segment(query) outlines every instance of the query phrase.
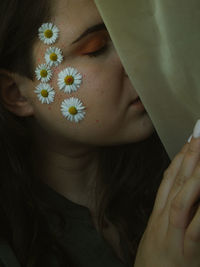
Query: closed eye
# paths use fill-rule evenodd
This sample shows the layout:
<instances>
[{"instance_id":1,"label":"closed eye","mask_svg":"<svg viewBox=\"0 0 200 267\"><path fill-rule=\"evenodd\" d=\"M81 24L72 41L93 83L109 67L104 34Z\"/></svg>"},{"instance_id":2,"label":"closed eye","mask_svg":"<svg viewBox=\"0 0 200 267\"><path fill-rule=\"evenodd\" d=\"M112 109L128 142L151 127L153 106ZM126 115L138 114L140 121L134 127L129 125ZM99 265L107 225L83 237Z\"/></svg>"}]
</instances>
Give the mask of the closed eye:
<instances>
[{"instance_id":1,"label":"closed eye","mask_svg":"<svg viewBox=\"0 0 200 267\"><path fill-rule=\"evenodd\" d=\"M77 50L77 53L80 55L85 55L91 57L97 57L105 53L108 49L110 45L111 40L109 35L107 31L103 30L105 31L100 31L90 36L89 37Z\"/></svg>"},{"instance_id":2,"label":"closed eye","mask_svg":"<svg viewBox=\"0 0 200 267\"><path fill-rule=\"evenodd\" d=\"M108 49L108 45L106 45L97 50L92 52L87 53L83 54L86 55L90 57L96 57L101 55L105 53Z\"/></svg>"}]
</instances>

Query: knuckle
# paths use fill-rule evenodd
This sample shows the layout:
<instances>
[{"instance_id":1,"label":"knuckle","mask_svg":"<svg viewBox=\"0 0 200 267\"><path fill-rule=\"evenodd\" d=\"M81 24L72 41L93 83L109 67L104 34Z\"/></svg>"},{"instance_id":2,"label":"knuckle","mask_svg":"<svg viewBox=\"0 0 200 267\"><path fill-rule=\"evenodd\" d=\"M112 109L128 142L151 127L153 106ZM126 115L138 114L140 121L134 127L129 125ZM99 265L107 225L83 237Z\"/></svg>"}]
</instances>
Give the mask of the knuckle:
<instances>
[{"instance_id":1,"label":"knuckle","mask_svg":"<svg viewBox=\"0 0 200 267\"><path fill-rule=\"evenodd\" d=\"M176 155L173 160L169 166L164 172L163 177L171 177L175 175L177 171L178 166L179 168L180 163L185 155L183 152L178 152L180 153Z\"/></svg>"},{"instance_id":2,"label":"knuckle","mask_svg":"<svg viewBox=\"0 0 200 267\"><path fill-rule=\"evenodd\" d=\"M183 161L181 160L185 157L185 153L182 151L180 152L176 155L172 161L172 164L171 162L170 166L174 166L175 165L181 161Z\"/></svg>"},{"instance_id":3,"label":"knuckle","mask_svg":"<svg viewBox=\"0 0 200 267\"><path fill-rule=\"evenodd\" d=\"M197 153L193 151L188 151L186 155L185 156L184 160L186 161L184 162L189 162L194 159L197 155Z\"/></svg>"},{"instance_id":4,"label":"knuckle","mask_svg":"<svg viewBox=\"0 0 200 267\"><path fill-rule=\"evenodd\" d=\"M176 177L175 182L174 180L174 185L177 189L178 188L182 187L185 182L188 178L188 177L184 175L178 174Z\"/></svg>"},{"instance_id":5,"label":"knuckle","mask_svg":"<svg viewBox=\"0 0 200 267\"><path fill-rule=\"evenodd\" d=\"M182 201L182 199L178 197L176 197L172 200L171 205L171 210L173 213L174 214L180 213L180 212L184 210L184 201Z\"/></svg>"},{"instance_id":6,"label":"knuckle","mask_svg":"<svg viewBox=\"0 0 200 267\"><path fill-rule=\"evenodd\" d=\"M184 206L182 202L175 200L177 201L173 201L171 204L169 218L169 223L175 227L178 228L182 228L184 225L183 218L184 210Z\"/></svg>"},{"instance_id":7,"label":"knuckle","mask_svg":"<svg viewBox=\"0 0 200 267\"><path fill-rule=\"evenodd\" d=\"M175 157L175 159L182 159L185 155L185 151L180 151Z\"/></svg>"},{"instance_id":8,"label":"knuckle","mask_svg":"<svg viewBox=\"0 0 200 267\"><path fill-rule=\"evenodd\" d=\"M188 151L187 150L186 155L194 156L195 154L195 157L198 153L199 155L199 148L195 146L189 146Z\"/></svg>"}]
</instances>

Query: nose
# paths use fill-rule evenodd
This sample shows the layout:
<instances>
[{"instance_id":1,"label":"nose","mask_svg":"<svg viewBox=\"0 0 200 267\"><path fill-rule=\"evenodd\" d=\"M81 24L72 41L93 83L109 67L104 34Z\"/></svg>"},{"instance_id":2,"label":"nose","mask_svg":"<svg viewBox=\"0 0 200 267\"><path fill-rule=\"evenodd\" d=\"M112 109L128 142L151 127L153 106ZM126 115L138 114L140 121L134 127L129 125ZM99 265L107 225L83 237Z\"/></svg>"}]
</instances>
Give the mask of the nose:
<instances>
[{"instance_id":1,"label":"nose","mask_svg":"<svg viewBox=\"0 0 200 267\"><path fill-rule=\"evenodd\" d=\"M125 77L128 77L128 75L124 67L122 65Z\"/></svg>"},{"instance_id":2,"label":"nose","mask_svg":"<svg viewBox=\"0 0 200 267\"><path fill-rule=\"evenodd\" d=\"M121 65L122 69L123 72L125 77L128 77L128 75L124 67L118 54L116 50L115 49L116 56Z\"/></svg>"}]
</instances>

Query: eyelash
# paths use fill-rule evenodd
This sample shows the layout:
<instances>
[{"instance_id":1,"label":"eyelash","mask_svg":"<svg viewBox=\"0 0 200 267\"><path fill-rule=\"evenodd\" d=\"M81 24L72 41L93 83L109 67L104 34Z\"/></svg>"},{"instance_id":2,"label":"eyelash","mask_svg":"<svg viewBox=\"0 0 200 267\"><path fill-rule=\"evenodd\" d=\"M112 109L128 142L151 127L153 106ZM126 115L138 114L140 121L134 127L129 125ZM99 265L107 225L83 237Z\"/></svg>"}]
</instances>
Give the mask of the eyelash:
<instances>
[{"instance_id":1,"label":"eyelash","mask_svg":"<svg viewBox=\"0 0 200 267\"><path fill-rule=\"evenodd\" d=\"M85 54L90 57L97 57L101 55L107 51L108 49L108 44L107 44L101 48L100 49L90 53Z\"/></svg>"}]
</instances>

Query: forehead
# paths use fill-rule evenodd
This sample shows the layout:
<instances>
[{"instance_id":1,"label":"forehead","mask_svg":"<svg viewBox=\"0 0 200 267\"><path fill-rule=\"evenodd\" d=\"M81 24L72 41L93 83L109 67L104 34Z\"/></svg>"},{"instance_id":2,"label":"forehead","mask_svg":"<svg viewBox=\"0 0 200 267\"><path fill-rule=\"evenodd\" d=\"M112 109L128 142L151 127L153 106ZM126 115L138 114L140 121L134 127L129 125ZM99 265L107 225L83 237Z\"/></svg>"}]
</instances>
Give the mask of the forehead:
<instances>
[{"instance_id":1,"label":"forehead","mask_svg":"<svg viewBox=\"0 0 200 267\"><path fill-rule=\"evenodd\" d=\"M100 15L93 0L52 0L52 16L51 21L47 22L52 22L58 27L60 32L58 41L55 46L65 50L66 53L70 48L71 43L75 40L88 28L103 21L102 20ZM36 60L39 60L44 54L47 46L43 44L38 40L37 40L34 46L33 51L34 59L36 55Z\"/></svg>"},{"instance_id":2,"label":"forehead","mask_svg":"<svg viewBox=\"0 0 200 267\"><path fill-rule=\"evenodd\" d=\"M63 37L66 41L66 35L71 44L72 40L78 33L78 35L83 32L86 28L90 27L94 24L99 22L102 21L101 17L99 13L93 0L56 0L53 4L53 16L52 21L58 26L60 31L61 31L60 40L62 41ZM63 34L64 32L65 36Z\"/></svg>"}]
</instances>

